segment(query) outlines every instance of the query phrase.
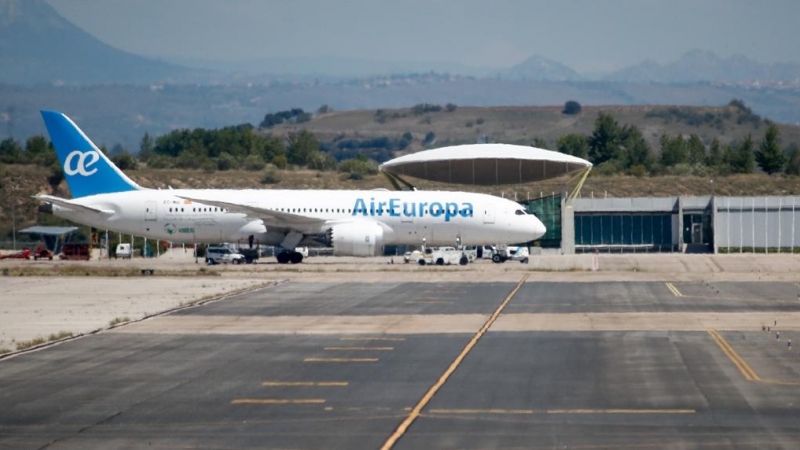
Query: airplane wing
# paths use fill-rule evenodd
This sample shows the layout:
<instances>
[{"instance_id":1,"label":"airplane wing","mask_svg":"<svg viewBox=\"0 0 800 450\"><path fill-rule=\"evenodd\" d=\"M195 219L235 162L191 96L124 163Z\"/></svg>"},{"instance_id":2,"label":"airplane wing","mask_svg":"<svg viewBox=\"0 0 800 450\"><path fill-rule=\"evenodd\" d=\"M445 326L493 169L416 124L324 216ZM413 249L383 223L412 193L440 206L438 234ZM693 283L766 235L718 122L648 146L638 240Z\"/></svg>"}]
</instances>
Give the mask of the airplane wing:
<instances>
[{"instance_id":1,"label":"airplane wing","mask_svg":"<svg viewBox=\"0 0 800 450\"><path fill-rule=\"evenodd\" d=\"M250 217L262 219L266 225L279 228L302 228L324 224L327 220L290 213L239 203L228 202L194 197L178 196L179 198L217 207L224 208L231 212L242 213Z\"/></svg>"},{"instance_id":2,"label":"airplane wing","mask_svg":"<svg viewBox=\"0 0 800 450\"><path fill-rule=\"evenodd\" d=\"M40 194L42 195L35 195L34 198L54 204L67 209L105 215L113 215L116 211L106 209L96 208L76 203L72 201L49 195Z\"/></svg>"}]
</instances>

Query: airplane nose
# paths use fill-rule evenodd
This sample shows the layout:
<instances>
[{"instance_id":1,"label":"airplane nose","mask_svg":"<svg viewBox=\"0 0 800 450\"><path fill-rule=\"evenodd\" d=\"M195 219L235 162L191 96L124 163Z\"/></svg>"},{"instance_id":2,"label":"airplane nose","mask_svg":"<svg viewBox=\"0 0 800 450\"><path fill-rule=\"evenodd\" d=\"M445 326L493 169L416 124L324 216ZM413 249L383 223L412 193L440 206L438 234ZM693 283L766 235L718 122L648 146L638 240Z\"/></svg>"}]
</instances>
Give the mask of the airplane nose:
<instances>
[{"instance_id":1,"label":"airplane nose","mask_svg":"<svg viewBox=\"0 0 800 450\"><path fill-rule=\"evenodd\" d=\"M547 230L545 226L536 216L532 217L533 221L531 226L531 230L534 236L533 240L539 239L545 234Z\"/></svg>"}]
</instances>

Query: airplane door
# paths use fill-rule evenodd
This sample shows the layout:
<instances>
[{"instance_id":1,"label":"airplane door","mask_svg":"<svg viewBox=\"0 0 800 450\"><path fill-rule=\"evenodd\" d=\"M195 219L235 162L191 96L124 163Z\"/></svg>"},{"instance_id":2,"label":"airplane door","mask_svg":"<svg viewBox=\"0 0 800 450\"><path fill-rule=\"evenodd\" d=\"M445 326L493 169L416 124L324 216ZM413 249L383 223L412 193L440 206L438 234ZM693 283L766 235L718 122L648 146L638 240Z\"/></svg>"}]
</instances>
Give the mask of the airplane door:
<instances>
[{"instance_id":1,"label":"airplane door","mask_svg":"<svg viewBox=\"0 0 800 450\"><path fill-rule=\"evenodd\" d=\"M485 205L484 208L484 224L494 224L495 222L495 206L493 205Z\"/></svg>"},{"instance_id":2,"label":"airplane door","mask_svg":"<svg viewBox=\"0 0 800 450\"><path fill-rule=\"evenodd\" d=\"M157 201L145 201L145 221L157 221Z\"/></svg>"}]
</instances>

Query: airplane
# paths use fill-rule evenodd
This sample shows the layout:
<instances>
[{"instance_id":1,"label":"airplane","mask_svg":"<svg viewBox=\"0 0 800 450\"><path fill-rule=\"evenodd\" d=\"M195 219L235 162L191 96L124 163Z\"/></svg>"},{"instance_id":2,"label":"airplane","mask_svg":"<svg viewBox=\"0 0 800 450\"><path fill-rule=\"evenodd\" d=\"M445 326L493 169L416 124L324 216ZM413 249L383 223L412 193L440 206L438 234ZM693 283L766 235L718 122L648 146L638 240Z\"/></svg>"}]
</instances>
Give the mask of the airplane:
<instances>
[{"instance_id":1,"label":"airplane","mask_svg":"<svg viewBox=\"0 0 800 450\"><path fill-rule=\"evenodd\" d=\"M112 163L70 118L60 112L43 110L41 114L55 148L73 199L67 199L49 195L35 195L55 215L83 225L175 243L213 243L246 240L277 247L276 256L278 263L300 263L304 256L295 248L316 246L332 247L336 256L379 256L385 245L453 245L456 241L468 245L489 245L535 241L545 234L546 228L536 216L528 213L519 203L486 194L442 191L335 190L177 189L148 189L137 184Z\"/></svg>"}]
</instances>

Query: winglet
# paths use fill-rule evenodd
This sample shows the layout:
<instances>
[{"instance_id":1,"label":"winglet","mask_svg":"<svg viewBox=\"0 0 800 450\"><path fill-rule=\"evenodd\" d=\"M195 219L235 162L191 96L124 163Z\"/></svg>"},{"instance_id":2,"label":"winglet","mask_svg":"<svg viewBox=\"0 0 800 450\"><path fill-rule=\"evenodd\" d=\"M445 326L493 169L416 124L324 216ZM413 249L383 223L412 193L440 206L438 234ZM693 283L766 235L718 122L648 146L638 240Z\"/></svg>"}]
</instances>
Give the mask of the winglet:
<instances>
[{"instance_id":1,"label":"winglet","mask_svg":"<svg viewBox=\"0 0 800 450\"><path fill-rule=\"evenodd\" d=\"M98 194L130 191L142 189L109 160L72 120L60 112L43 110L41 114L63 169L68 186L74 198Z\"/></svg>"}]
</instances>

